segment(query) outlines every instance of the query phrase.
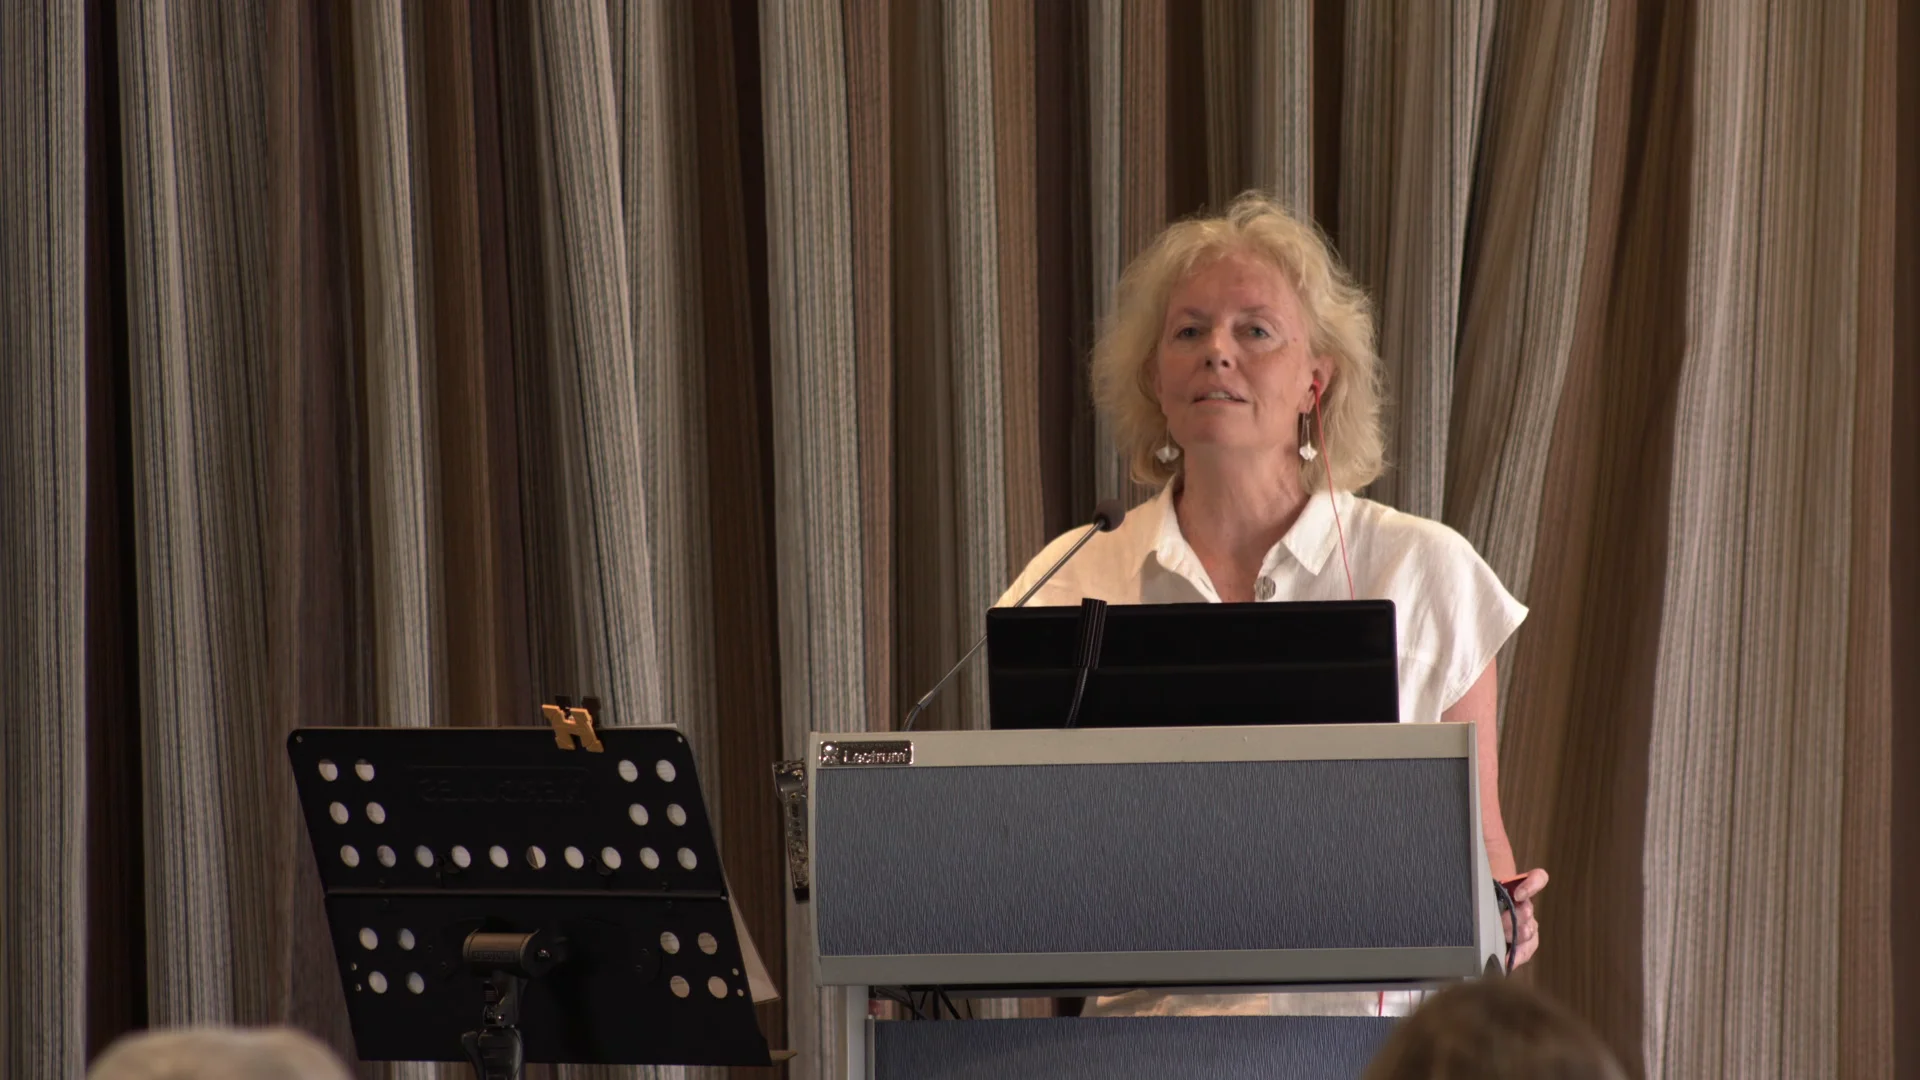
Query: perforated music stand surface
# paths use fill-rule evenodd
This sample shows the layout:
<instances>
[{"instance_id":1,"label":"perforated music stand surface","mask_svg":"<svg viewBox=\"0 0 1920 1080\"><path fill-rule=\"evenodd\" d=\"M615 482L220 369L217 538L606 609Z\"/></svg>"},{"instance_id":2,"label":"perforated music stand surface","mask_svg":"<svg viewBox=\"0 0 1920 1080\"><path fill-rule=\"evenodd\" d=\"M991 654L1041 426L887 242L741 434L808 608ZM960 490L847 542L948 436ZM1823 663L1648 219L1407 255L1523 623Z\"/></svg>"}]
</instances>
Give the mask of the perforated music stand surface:
<instances>
[{"instance_id":1,"label":"perforated music stand surface","mask_svg":"<svg viewBox=\"0 0 1920 1080\"><path fill-rule=\"evenodd\" d=\"M462 962L462 945L472 931L543 931L566 940L567 960L526 985L518 1024L530 1063L768 1065L771 1058L757 1019L716 845L688 745L673 727L602 729L603 752L560 749L552 728L491 729L302 728L289 735L288 751L325 893L326 908L358 1055L362 1060L467 1061L460 1037L479 1026L485 982Z\"/></svg>"},{"instance_id":2,"label":"perforated music stand surface","mask_svg":"<svg viewBox=\"0 0 1920 1080\"><path fill-rule=\"evenodd\" d=\"M1360 601L1110 605L1106 610L1098 665L1090 671L1077 721L1079 727L1158 727L1398 722L1397 624L1391 600ZM987 614L990 723L994 729L1059 728L1068 716L1078 673L1081 611L1078 607L992 608Z\"/></svg>"}]
</instances>

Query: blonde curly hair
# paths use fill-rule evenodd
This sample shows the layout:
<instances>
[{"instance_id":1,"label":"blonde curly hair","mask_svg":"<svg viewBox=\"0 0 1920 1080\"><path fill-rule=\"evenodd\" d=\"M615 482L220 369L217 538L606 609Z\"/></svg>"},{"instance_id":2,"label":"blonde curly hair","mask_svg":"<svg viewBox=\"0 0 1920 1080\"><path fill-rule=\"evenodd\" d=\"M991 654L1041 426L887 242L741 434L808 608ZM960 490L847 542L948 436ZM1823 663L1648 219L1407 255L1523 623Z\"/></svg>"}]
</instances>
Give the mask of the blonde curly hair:
<instances>
[{"instance_id":1,"label":"blonde curly hair","mask_svg":"<svg viewBox=\"0 0 1920 1080\"><path fill-rule=\"evenodd\" d=\"M1333 363L1321 404L1324 426L1320 436L1337 489L1351 491L1365 487L1384 471L1384 440L1380 418L1382 391L1371 301L1337 260L1322 233L1262 192L1250 191L1237 197L1223 213L1180 221L1168 227L1128 266L1116 288L1113 304L1092 355L1091 382L1095 405L1111 424L1117 448L1126 456L1136 481L1159 487L1177 474L1181 462L1161 463L1153 454L1169 438L1166 421L1154 390L1154 367L1170 294L1177 283L1198 268L1228 254L1247 254L1277 267L1292 284L1308 327L1312 353ZM1325 487L1325 466L1303 467L1301 479L1309 492Z\"/></svg>"}]
</instances>

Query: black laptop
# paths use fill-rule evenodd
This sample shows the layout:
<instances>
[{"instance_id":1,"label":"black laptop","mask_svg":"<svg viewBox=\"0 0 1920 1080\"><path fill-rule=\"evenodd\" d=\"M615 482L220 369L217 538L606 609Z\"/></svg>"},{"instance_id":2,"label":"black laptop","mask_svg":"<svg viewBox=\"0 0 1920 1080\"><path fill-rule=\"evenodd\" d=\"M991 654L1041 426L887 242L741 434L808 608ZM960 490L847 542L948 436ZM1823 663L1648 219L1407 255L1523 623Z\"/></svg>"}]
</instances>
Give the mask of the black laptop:
<instances>
[{"instance_id":1,"label":"black laptop","mask_svg":"<svg viewBox=\"0 0 1920 1080\"><path fill-rule=\"evenodd\" d=\"M1399 720L1396 626L1392 601L1364 601L1107 606L1097 617L1082 607L995 608L987 613L990 721L995 730L1066 727L1070 714L1076 727L1148 727L1395 722ZM1091 656L1077 713L1072 708L1084 657Z\"/></svg>"}]
</instances>

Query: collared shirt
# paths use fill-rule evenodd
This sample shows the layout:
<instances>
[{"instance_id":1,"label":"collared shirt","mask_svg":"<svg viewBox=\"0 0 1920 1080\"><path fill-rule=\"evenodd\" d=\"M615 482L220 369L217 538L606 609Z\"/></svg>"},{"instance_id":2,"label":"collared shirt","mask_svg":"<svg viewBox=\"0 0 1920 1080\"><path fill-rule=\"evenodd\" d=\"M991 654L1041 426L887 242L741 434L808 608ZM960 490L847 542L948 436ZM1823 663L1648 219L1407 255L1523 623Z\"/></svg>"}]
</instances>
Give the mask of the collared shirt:
<instances>
[{"instance_id":1,"label":"collared shirt","mask_svg":"<svg viewBox=\"0 0 1920 1080\"><path fill-rule=\"evenodd\" d=\"M1466 539L1447 526L1342 492L1313 495L1287 533L1266 555L1254 586L1258 601L1320 601L1350 599L1346 565L1351 565L1353 598L1392 600L1396 611L1401 722L1435 722L1469 690L1527 614ZM1220 597L1200 560L1180 531L1171 482L1157 497L1131 510L1117 529L1096 535L1028 601L1028 605L1076 605L1088 597L1118 604L1220 602ZM1408 1015L1425 994L1407 991L1174 995L1156 991L1136 991L1088 1001L1085 1015L1251 1014L1272 1015ZM1085 529L1076 529L1055 539L1034 558L996 605L1013 605L1079 538ZM1344 530L1345 564L1339 550Z\"/></svg>"},{"instance_id":2,"label":"collared shirt","mask_svg":"<svg viewBox=\"0 0 1920 1080\"><path fill-rule=\"evenodd\" d=\"M1447 526L1342 492L1330 500L1324 493L1313 495L1283 538L1267 553L1254 586L1257 601L1349 600L1348 582L1340 551L1342 529L1356 598L1392 600L1396 611L1401 721L1436 721L1466 693L1527 614L1466 539ZM1076 605L1088 597L1118 604L1219 602L1219 595L1196 553L1181 533L1170 483L1153 499L1134 508L1115 531L1098 534L1028 601L1029 606ZM1027 566L996 606L1013 605L1072 545L1084 530L1078 528L1050 542Z\"/></svg>"}]
</instances>

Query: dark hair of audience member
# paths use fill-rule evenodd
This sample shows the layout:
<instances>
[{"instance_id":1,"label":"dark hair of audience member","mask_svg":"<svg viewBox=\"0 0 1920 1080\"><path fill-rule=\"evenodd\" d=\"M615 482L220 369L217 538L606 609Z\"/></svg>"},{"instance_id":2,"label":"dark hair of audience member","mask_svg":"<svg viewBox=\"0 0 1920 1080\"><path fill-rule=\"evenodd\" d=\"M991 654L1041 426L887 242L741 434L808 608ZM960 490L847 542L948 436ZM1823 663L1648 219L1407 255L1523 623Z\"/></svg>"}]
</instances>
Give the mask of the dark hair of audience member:
<instances>
[{"instance_id":1,"label":"dark hair of audience member","mask_svg":"<svg viewBox=\"0 0 1920 1080\"><path fill-rule=\"evenodd\" d=\"M1623 1080L1626 1074L1594 1030L1559 1003L1505 978L1487 978L1464 983L1436 994L1399 1025L1365 1073L1365 1080Z\"/></svg>"}]
</instances>

